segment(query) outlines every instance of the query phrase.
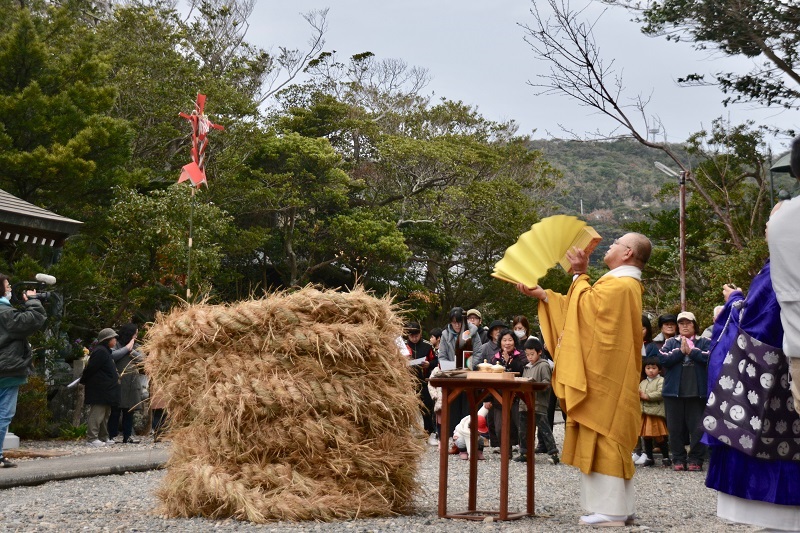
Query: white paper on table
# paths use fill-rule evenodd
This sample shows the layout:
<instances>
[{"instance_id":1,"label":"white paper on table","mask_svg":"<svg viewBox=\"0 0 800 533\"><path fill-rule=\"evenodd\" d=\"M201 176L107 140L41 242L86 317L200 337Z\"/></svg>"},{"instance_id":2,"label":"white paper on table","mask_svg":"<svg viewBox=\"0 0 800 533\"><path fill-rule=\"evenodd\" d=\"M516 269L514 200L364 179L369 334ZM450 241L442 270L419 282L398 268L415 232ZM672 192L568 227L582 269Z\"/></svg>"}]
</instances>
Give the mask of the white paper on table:
<instances>
[{"instance_id":1,"label":"white paper on table","mask_svg":"<svg viewBox=\"0 0 800 533\"><path fill-rule=\"evenodd\" d=\"M67 385L67 388L71 389L77 386L81 378L77 378L72 382Z\"/></svg>"},{"instance_id":2,"label":"white paper on table","mask_svg":"<svg viewBox=\"0 0 800 533\"><path fill-rule=\"evenodd\" d=\"M421 358L410 360L408 362L408 366L416 366L420 365L425 362L426 358L427 357L421 357Z\"/></svg>"},{"instance_id":3,"label":"white paper on table","mask_svg":"<svg viewBox=\"0 0 800 533\"><path fill-rule=\"evenodd\" d=\"M445 371L450 370L454 370L456 367L456 361L440 360L439 363L441 370Z\"/></svg>"}]
</instances>

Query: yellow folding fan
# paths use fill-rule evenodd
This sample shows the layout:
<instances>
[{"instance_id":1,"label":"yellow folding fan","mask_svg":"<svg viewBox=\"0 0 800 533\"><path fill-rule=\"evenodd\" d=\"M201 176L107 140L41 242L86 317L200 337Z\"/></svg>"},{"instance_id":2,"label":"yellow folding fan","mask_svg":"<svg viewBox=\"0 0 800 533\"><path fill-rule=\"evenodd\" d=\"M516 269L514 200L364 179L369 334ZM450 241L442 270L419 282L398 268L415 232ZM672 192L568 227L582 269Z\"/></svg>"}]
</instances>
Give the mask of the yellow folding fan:
<instances>
[{"instance_id":1,"label":"yellow folding fan","mask_svg":"<svg viewBox=\"0 0 800 533\"><path fill-rule=\"evenodd\" d=\"M559 263L567 272L571 267L565 253L574 247L584 249L587 254L591 253L602 238L593 228L574 216L556 215L541 220L533 225L530 230L520 235L516 243L509 247L502 258L494 267L493 277L515 284L520 282L529 287L537 286L539 279L545 275L549 269Z\"/></svg>"}]
</instances>

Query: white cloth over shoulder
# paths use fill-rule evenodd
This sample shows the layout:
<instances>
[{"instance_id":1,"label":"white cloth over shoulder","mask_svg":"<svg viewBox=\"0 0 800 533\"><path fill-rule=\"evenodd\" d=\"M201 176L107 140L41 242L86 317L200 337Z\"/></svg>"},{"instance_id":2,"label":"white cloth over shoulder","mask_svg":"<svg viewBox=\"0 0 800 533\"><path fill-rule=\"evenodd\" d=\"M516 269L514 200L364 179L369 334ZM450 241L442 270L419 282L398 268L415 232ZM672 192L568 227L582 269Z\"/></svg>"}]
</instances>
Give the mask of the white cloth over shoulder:
<instances>
[{"instance_id":1,"label":"white cloth over shoulder","mask_svg":"<svg viewBox=\"0 0 800 533\"><path fill-rule=\"evenodd\" d=\"M771 279L776 296L781 308L781 320L784 331L784 351L788 357L800 358L800 234L797 230L797 226L800 221L800 199L796 198L783 202L770 218L768 224L768 241L771 265Z\"/></svg>"}]
</instances>

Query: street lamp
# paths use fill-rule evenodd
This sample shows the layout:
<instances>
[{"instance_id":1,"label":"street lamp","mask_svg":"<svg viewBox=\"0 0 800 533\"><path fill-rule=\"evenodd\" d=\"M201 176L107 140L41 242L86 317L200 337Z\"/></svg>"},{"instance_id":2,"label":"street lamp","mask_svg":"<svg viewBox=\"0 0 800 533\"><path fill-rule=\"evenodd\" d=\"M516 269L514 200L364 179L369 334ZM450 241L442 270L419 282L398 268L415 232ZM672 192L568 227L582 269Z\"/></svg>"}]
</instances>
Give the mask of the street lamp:
<instances>
[{"instance_id":1,"label":"street lamp","mask_svg":"<svg viewBox=\"0 0 800 533\"><path fill-rule=\"evenodd\" d=\"M680 300L681 312L686 310L685 251L686 244L685 229L686 200L685 195L685 190L687 171L683 171L679 173L659 162L655 162L655 167L659 170L671 177L677 177L679 181L679 251L680 265L679 269L680 289Z\"/></svg>"}]
</instances>

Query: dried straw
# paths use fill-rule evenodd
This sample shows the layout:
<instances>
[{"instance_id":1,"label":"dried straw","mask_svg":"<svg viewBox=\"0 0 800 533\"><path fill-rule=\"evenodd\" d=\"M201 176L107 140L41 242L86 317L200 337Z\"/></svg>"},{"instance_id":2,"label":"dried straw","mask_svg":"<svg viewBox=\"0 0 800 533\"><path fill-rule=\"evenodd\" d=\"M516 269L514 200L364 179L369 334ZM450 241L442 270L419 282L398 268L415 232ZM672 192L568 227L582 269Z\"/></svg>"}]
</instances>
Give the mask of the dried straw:
<instances>
[{"instance_id":1,"label":"dried straw","mask_svg":"<svg viewBox=\"0 0 800 533\"><path fill-rule=\"evenodd\" d=\"M390 300L376 298L359 288L347 293L305 288L296 292L278 293L266 298L227 305L194 304L159 316L148 334L146 370L166 401L173 449L164 483L158 492L165 515L179 517L235 518L260 523L272 520L326 520L394 515L409 512L417 487L415 476L423 447L411 436L418 409L413 378L393 343L403 327Z\"/></svg>"}]
</instances>

